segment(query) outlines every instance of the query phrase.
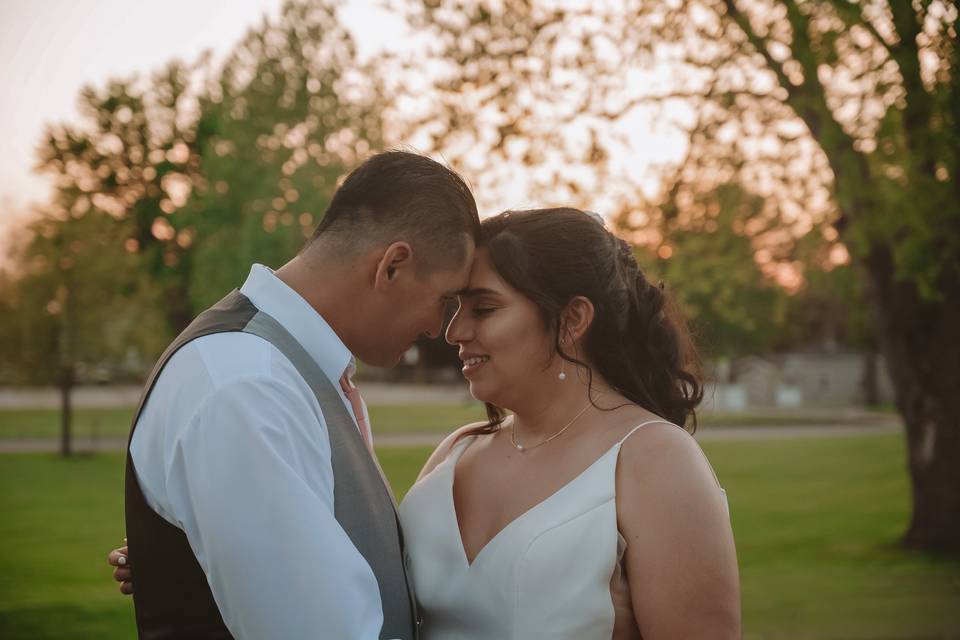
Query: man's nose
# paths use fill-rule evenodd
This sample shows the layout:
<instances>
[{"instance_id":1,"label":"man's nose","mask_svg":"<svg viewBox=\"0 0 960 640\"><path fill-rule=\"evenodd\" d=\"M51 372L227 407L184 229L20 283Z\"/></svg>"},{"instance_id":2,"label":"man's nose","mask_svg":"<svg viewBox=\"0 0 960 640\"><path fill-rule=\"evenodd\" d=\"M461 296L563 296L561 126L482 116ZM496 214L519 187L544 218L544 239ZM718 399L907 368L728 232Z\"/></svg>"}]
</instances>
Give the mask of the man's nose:
<instances>
[{"instance_id":1,"label":"man's nose","mask_svg":"<svg viewBox=\"0 0 960 640\"><path fill-rule=\"evenodd\" d=\"M441 312L435 320L434 322L424 333L428 338L433 339L438 337L443 329L444 313Z\"/></svg>"}]
</instances>

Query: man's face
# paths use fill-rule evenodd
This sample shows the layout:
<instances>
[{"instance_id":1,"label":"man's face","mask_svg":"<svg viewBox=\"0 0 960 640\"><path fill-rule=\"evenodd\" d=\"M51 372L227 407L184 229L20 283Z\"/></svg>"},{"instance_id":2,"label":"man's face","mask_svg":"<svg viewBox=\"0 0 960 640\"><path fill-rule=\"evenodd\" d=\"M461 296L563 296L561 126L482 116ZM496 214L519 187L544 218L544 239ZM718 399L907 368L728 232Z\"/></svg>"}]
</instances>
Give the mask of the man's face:
<instances>
[{"instance_id":1,"label":"man's face","mask_svg":"<svg viewBox=\"0 0 960 640\"><path fill-rule=\"evenodd\" d=\"M408 273L393 290L385 302L380 322L373 330L377 337L373 342L371 352L361 359L376 366L394 366L421 335L436 339L440 334L448 307L456 302L457 293L467 286L475 254L475 246L472 239L464 239L467 246L462 264L452 267L427 270L419 274Z\"/></svg>"}]
</instances>

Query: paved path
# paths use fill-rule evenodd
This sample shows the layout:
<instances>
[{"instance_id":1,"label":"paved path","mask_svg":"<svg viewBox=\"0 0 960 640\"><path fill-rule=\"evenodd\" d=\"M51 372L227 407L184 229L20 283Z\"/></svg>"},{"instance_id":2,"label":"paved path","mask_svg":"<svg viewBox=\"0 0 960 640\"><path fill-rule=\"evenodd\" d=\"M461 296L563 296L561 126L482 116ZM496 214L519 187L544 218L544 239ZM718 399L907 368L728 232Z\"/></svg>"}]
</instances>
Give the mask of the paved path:
<instances>
[{"instance_id":1,"label":"paved path","mask_svg":"<svg viewBox=\"0 0 960 640\"><path fill-rule=\"evenodd\" d=\"M739 427L733 426L700 428L695 437L700 441L717 441L846 437L865 437L897 433L902 429L896 424L889 423L875 426L845 425L759 426ZM384 434L376 437L376 445L385 447L396 446L436 446L445 434L441 433L405 433L401 434ZM55 452L59 450L59 439L17 439L13 440L0 440L0 453L35 452ZM80 453L122 451L127 441L121 438L101 438L94 441L88 438L75 438L73 445L74 451Z\"/></svg>"},{"instance_id":2,"label":"paved path","mask_svg":"<svg viewBox=\"0 0 960 640\"><path fill-rule=\"evenodd\" d=\"M379 405L459 404L473 401L466 384L421 385L374 382L362 382L361 387L364 398L368 404ZM72 403L75 408L134 408L139 400L142 387L138 385L77 387L72 394ZM57 388L46 388L0 387L0 409L57 409L60 405L60 397Z\"/></svg>"}]
</instances>

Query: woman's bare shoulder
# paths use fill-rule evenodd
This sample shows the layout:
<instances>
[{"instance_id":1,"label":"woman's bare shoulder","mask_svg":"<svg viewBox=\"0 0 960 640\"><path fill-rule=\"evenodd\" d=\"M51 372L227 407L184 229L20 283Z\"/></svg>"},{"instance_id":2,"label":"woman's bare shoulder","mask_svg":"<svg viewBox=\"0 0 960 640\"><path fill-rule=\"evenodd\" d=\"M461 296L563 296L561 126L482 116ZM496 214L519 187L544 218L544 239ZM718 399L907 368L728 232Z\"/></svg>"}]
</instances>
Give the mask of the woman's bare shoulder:
<instances>
[{"instance_id":1,"label":"woman's bare shoulder","mask_svg":"<svg viewBox=\"0 0 960 640\"><path fill-rule=\"evenodd\" d=\"M661 475L663 469L672 469L677 471L706 466L706 460L699 445L691 434L684 428L665 420L655 420L634 429L628 430L619 454L620 466L629 472L654 475Z\"/></svg>"},{"instance_id":2,"label":"woman's bare shoulder","mask_svg":"<svg viewBox=\"0 0 960 640\"><path fill-rule=\"evenodd\" d=\"M625 439L620 450L617 469L617 481L618 509L623 514L644 511L636 505L656 505L660 500L672 501L682 496L690 504L712 505L722 498L722 491L711 465L699 444L688 431L670 422L664 421L649 424L638 428Z\"/></svg>"},{"instance_id":3,"label":"woman's bare shoulder","mask_svg":"<svg viewBox=\"0 0 960 640\"><path fill-rule=\"evenodd\" d=\"M474 422L459 427L443 439L430 456L418 476L417 481L424 477L445 460L461 437L462 435L475 428L488 424L485 422Z\"/></svg>"}]
</instances>

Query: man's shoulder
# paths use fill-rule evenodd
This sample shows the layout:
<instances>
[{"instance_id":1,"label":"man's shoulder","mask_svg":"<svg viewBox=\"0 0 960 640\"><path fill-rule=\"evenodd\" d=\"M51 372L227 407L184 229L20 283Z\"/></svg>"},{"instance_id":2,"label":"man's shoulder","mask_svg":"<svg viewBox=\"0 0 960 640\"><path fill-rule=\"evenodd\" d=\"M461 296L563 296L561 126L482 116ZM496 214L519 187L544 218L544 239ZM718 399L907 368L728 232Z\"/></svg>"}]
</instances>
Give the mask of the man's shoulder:
<instances>
[{"instance_id":1,"label":"man's shoulder","mask_svg":"<svg viewBox=\"0 0 960 640\"><path fill-rule=\"evenodd\" d=\"M235 379L259 375L269 375L273 369L278 351L270 342L256 335L238 331L232 331L202 336L191 340L170 357L160 376L180 378L183 372L207 374L213 388Z\"/></svg>"},{"instance_id":2,"label":"man's shoulder","mask_svg":"<svg viewBox=\"0 0 960 640\"><path fill-rule=\"evenodd\" d=\"M167 447L193 430L199 421L207 426L213 416L246 412L252 415L293 413L307 423L322 421L322 414L312 390L295 368L274 345L257 336L241 332L225 332L196 338L184 345L170 357L157 378L138 420L134 440L157 439L155 446Z\"/></svg>"},{"instance_id":3,"label":"man's shoulder","mask_svg":"<svg viewBox=\"0 0 960 640\"><path fill-rule=\"evenodd\" d=\"M212 387L217 388L236 379L259 375L278 378L296 387L303 377L282 350L268 340L255 334L238 331L232 331L207 335L196 338L184 345L168 359L161 374L161 378L181 380L185 377L195 377L202 373Z\"/></svg>"},{"instance_id":4,"label":"man's shoulder","mask_svg":"<svg viewBox=\"0 0 960 640\"><path fill-rule=\"evenodd\" d=\"M241 332L224 332L196 338L184 345L168 359L156 380L141 418L156 419L166 422L172 418L175 423L181 425L188 423L199 408L213 399L229 397L233 392L243 394L250 385L259 385L267 389L284 391L284 395L306 396L309 388L286 358L271 343L257 336Z\"/></svg>"}]
</instances>

